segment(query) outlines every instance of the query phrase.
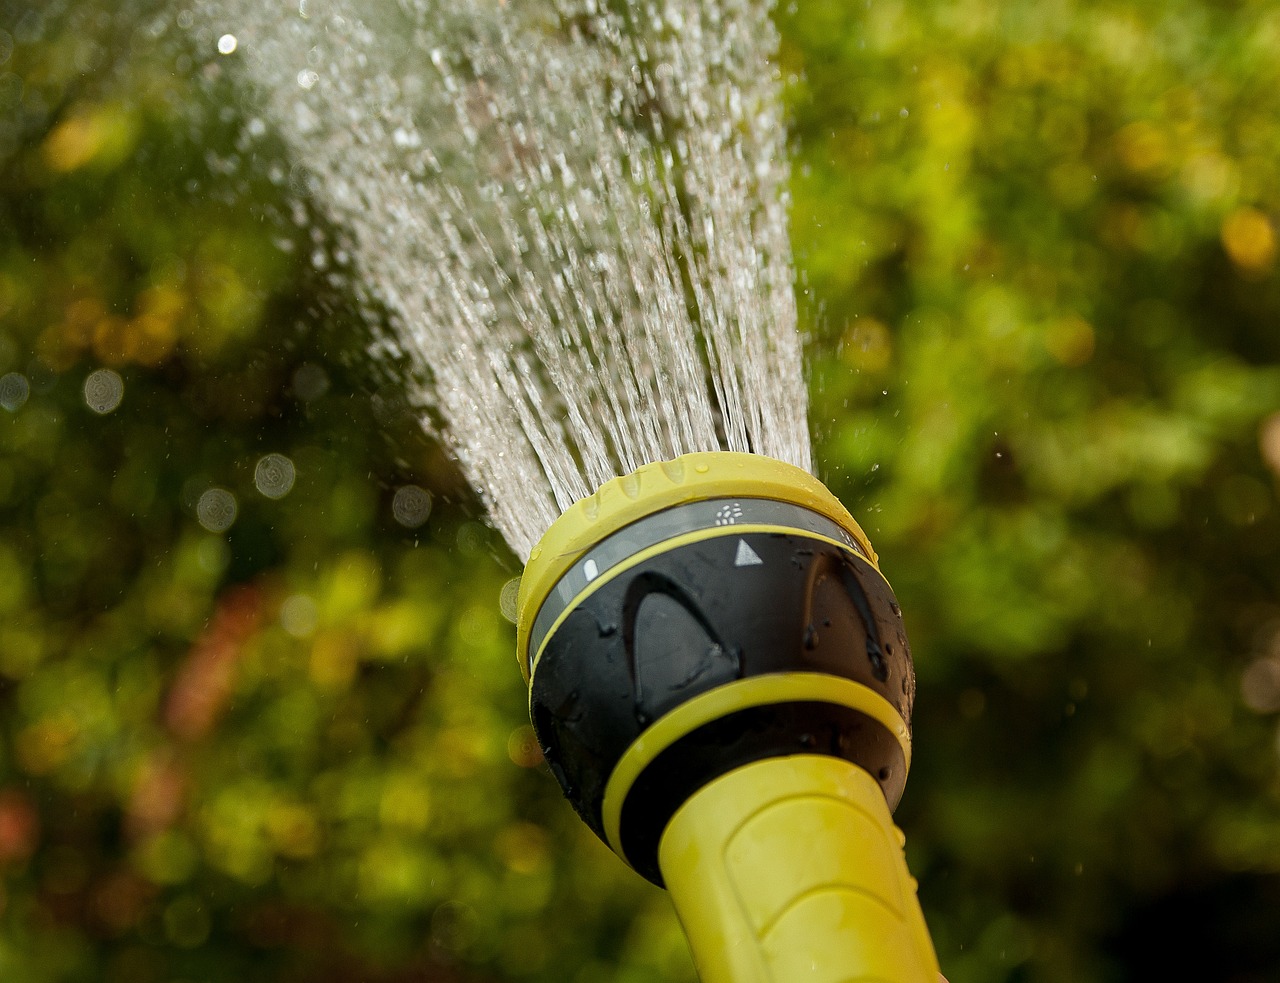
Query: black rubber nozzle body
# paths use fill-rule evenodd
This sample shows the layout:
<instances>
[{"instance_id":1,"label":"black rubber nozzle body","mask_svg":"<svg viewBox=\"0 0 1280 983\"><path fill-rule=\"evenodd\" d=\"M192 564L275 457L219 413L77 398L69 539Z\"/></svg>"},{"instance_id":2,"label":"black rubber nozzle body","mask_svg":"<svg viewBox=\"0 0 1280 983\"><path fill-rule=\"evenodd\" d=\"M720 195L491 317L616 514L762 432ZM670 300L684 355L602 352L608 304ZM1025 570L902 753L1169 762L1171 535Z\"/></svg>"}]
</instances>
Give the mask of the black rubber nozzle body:
<instances>
[{"instance_id":1,"label":"black rubber nozzle body","mask_svg":"<svg viewBox=\"0 0 1280 983\"><path fill-rule=\"evenodd\" d=\"M791 754L827 754L861 765L880 783L891 809L898 802L906 779L909 723L915 687L911 658L899 607L887 582L856 541L812 510L786 503L723 499L675 507L649 519L622 530L566 573L567 588L548 597L533 626L529 649L535 655L530 694L533 725L549 765L581 818L641 874L661 884L656 847L669 818L690 795L726 771L760 759ZM715 690L746 694L740 702L728 697L720 714L663 737L661 746L645 749L644 764L622 790L608 788L621 759L661 720ZM888 715L871 713L836 694L841 679L856 684L893 709ZM605 818L606 791L620 797L617 842L612 842ZM782 681L820 676L801 698ZM897 714L902 734L885 721Z\"/></svg>"}]
</instances>

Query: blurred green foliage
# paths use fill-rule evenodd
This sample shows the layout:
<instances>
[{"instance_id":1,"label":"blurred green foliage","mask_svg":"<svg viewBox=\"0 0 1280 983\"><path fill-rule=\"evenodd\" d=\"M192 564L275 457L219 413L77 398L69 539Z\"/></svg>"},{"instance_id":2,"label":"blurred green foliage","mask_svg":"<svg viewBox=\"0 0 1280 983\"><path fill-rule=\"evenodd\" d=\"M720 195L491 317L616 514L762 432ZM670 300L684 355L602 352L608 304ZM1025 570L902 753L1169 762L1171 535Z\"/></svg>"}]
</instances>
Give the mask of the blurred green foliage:
<instances>
[{"instance_id":1,"label":"blurred green foliage","mask_svg":"<svg viewBox=\"0 0 1280 983\"><path fill-rule=\"evenodd\" d=\"M368 365L356 303L327 272L322 227L295 202L288 159L255 125L213 51L159 40L158 5L56 1L0 6L0 979L31 981L691 981L693 971L666 899L620 866L565 807L533 744L499 594L517 570L438 446L422 436L396 391L394 368ZM953 982L1141 979L1199 971L1216 980L1280 979L1280 628L1280 153L1280 4L796 1L779 12L794 143L794 228L822 475L866 525L905 608L919 672L915 770L899 815L943 967ZM265 454L285 455L295 470L283 495L258 474Z\"/></svg>"}]
</instances>

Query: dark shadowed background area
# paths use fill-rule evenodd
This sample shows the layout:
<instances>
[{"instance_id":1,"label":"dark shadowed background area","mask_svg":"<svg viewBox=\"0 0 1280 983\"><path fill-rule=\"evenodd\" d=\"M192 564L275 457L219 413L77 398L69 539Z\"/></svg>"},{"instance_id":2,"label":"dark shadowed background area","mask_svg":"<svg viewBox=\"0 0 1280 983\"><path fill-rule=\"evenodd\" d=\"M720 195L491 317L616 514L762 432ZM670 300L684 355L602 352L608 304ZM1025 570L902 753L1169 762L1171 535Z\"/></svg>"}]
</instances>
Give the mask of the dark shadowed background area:
<instances>
[{"instance_id":1,"label":"dark shadowed background area","mask_svg":"<svg viewBox=\"0 0 1280 983\"><path fill-rule=\"evenodd\" d=\"M237 88L234 53L195 33L181 4L3 0L0 20L0 978L28 983L692 981L694 972L666 898L620 865L565 807L531 737L510 622L517 566L444 452L407 412L394 366L370 363L364 326L326 229L311 215L283 149ZM869 532L905 611L919 676L915 768L898 816L942 965L953 983L1203 978L1236 982L1280 980L1280 625L1280 3L795 0L778 11L793 148L793 227L819 472Z\"/></svg>"}]
</instances>

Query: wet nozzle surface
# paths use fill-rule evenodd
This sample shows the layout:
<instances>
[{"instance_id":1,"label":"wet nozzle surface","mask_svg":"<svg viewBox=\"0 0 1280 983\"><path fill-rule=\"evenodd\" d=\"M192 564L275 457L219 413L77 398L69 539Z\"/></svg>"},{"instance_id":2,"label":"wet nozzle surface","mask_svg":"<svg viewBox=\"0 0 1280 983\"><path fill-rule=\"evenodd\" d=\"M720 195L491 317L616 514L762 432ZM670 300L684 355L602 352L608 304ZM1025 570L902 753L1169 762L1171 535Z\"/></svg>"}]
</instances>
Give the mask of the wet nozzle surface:
<instances>
[{"instance_id":1,"label":"wet nozzle surface","mask_svg":"<svg viewBox=\"0 0 1280 983\"><path fill-rule=\"evenodd\" d=\"M814 755L851 762L873 778L890 810L902 794L910 757L909 723L915 687L911 657L898 606L865 535L839 501L811 475L790 465L753 455L720 452L687 455L616 479L565 512L534 549L521 582L517 656L529 682L532 722L550 766L575 808L592 829L643 876L662 884L658 845L674 814L698 791L738 767L791 755Z\"/></svg>"}]
</instances>

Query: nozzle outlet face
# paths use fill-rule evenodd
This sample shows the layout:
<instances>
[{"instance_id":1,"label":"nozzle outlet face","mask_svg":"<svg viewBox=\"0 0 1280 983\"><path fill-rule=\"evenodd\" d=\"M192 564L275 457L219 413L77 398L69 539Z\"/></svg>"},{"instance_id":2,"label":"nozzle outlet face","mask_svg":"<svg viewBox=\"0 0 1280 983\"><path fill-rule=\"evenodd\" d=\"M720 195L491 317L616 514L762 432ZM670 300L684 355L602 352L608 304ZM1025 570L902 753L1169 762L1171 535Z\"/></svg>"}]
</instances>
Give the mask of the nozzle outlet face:
<instances>
[{"instance_id":1,"label":"nozzle outlet face","mask_svg":"<svg viewBox=\"0 0 1280 983\"><path fill-rule=\"evenodd\" d=\"M530 692L532 720L550 766L579 814L603 839L602 805L607 782L623 754L652 723L700 694L747 679L812 673L853 681L873 692L909 723L915 687L910 653L899 609L888 583L847 536L830 535L827 518L789 503L769 503L792 511L784 522L775 508L772 523L745 523L749 507L735 499L736 512L722 513L727 503L706 501L672 508L661 514L670 537L638 536L635 555L564 593L574 597L553 602L554 616L538 616L531 636L539 639ZM837 701L818 698L746 705L685 735L653 758L625 794L619 843L610 844L641 873L658 883L657 844L668 819L689 795L730 768L763 758L789 754L828 754L858 763L880 782L891 808L900 798L907 771L903 740L870 716ZM715 515L734 520L716 526Z\"/></svg>"}]
</instances>

